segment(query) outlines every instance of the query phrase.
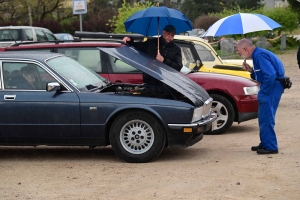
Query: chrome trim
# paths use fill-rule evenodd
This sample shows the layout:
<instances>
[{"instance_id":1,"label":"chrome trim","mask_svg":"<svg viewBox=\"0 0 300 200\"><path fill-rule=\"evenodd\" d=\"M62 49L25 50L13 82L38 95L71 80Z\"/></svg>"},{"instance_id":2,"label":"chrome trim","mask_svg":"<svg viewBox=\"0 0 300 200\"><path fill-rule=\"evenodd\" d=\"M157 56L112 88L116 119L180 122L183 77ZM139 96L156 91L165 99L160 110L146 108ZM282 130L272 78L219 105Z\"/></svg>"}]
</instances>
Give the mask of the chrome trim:
<instances>
[{"instance_id":1,"label":"chrome trim","mask_svg":"<svg viewBox=\"0 0 300 200\"><path fill-rule=\"evenodd\" d=\"M197 123L187 124L168 124L168 128L169 127L173 129L180 129L184 127L194 127L203 126L207 124L211 123L217 119L217 115L216 113L211 111L210 114L210 116L206 119L202 120Z\"/></svg>"},{"instance_id":2,"label":"chrome trim","mask_svg":"<svg viewBox=\"0 0 300 200\"><path fill-rule=\"evenodd\" d=\"M4 95L4 100L11 101L16 99L16 95Z\"/></svg>"},{"instance_id":3,"label":"chrome trim","mask_svg":"<svg viewBox=\"0 0 300 200\"><path fill-rule=\"evenodd\" d=\"M25 62L23 61L30 63L35 64L39 66L49 73L52 77L54 77L57 81L58 82L67 88L68 91L74 92L72 88L71 88L61 79L54 73L45 66L46 65L40 62L40 61L29 59L21 59L15 60L15 58L3 58L1 64L1 72L2 70L2 62L21 62ZM59 56L54 56L45 60L44 62L46 63L46 60L52 59L56 57L61 57L64 55L57 55ZM45 90L29 90L32 91L46 91L46 87ZM13 91L18 91L18 89L13 89ZM4 90L8 90L10 89L6 89L2 88ZM3 80L3 78L2 77L1 84ZM53 70L55 71L54 68ZM21 90L24 91L26 90ZM79 90L78 91L79 93Z\"/></svg>"}]
</instances>

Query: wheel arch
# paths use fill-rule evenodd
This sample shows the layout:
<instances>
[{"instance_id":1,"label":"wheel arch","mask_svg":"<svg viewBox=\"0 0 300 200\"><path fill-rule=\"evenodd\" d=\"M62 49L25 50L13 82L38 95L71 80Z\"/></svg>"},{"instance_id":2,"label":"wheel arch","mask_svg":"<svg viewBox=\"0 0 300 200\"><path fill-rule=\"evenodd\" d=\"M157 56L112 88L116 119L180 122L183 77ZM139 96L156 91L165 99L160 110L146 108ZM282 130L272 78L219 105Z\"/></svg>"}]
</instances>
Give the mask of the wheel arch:
<instances>
[{"instance_id":1,"label":"wheel arch","mask_svg":"<svg viewBox=\"0 0 300 200\"><path fill-rule=\"evenodd\" d=\"M232 105L234 109L235 116L234 118L234 122L237 122L238 120L238 109L236 104L233 98L229 95L223 92L216 90L211 90L206 92L210 93L209 94L209 95L213 94L217 94L222 96L229 100Z\"/></svg>"},{"instance_id":2,"label":"wheel arch","mask_svg":"<svg viewBox=\"0 0 300 200\"><path fill-rule=\"evenodd\" d=\"M105 133L106 138L107 142L107 144L110 144L109 137L110 130L113 123L116 118L120 115L126 112L137 111L141 111L146 112L151 115L156 119L157 119L161 126L164 130L164 134L166 135L166 142L167 144L168 140L167 128L159 114L154 110L152 109L147 109L142 107L134 108L129 107L131 108L126 108L120 109L113 113L109 118L109 119L106 124Z\"/></svg>"}]
</instances>

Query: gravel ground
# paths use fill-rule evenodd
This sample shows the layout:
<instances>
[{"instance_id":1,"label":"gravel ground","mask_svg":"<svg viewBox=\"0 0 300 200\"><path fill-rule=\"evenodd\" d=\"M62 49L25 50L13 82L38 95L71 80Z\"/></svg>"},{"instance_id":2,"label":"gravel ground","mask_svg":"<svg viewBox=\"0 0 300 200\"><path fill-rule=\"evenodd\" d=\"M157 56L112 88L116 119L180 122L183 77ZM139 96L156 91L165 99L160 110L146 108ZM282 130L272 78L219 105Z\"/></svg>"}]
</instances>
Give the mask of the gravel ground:
<instances>
[{"instance_id":1,"label":"gravel ground","mask_svg":"<svg viewBox=\"0 0 300 200\"><path fill-rule=\"evenodd\" d=\"M83 147L0 147L0 199L11 200L18 199L72 199L76 200L89 199L183 199L193 200L246 199L252 200L261 199L283 200L300 199L300 162L299 158L300 148L299 124L300 114L299 95L300 71L296 63L296 50L290 50L279 56L285 65L286 75L290 76L293 82L293 87L284 93L278 109L276 121L276 129L279 146L279 154L273 155L258 155L250 150L250 146L258 144L259 140L257 119L239 124L234 124L226 134L220 135L205 135L203 140L191 147L184 149L174 149L166 148L156 160L150 163L142 164L134 164L126 163L117 158L110 147L90 149Z\"/></svg>"}]
</instances>

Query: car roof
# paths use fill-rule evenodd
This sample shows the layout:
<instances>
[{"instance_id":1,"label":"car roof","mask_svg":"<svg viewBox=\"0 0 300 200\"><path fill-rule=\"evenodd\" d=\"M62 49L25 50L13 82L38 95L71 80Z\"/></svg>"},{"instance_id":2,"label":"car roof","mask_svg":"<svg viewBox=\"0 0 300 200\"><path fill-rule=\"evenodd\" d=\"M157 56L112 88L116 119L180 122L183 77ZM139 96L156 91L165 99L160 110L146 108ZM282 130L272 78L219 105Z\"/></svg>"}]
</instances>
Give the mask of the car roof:
<instances>
[{"instance_id":1,"label":"car roof","mask_svg":"<svg viewBox=\"0 0 300 200\"><path fill-rule=\"evenodd\" d=\"M43 62L47 59L59 56L64 56L64 55L56 53L42 52L36 52L32 51L32 52L29 51L25 53L24 52L16 51L11 51L7 52L1 52L0 54L0 58L3 59L7 58L8 59L24 59L34 60L38 61Z\"/></svg>"},{"instance_id":2,"label":"car roof","mask_svg":"<svg viewBox=\"0 0 300 200\"><path fill-rule=\"evenodd\" d=\"M45 29L49 30L48 29L43 27L29 26L4 26L0 27L0 29L19 29L32 28Z\"/></svg>"},{"instance_id":3,"label":"car roof","mask_svg":"<svg viewBox=\"0 0 300 200\"><path fill-rule=\"evenodd\" d=\"M100 40L96 41L94 40L88 41L90 40L83 41L77 40L71 41L61 40L55 40L57 41L52 41L32 42L28 42L16 43L6 47L3 47L11 50L26 49L46 48L65 47L81 47L86 46L93 47L106 46L110 47L112 46L116 47L118 46L122 46L122 43L114 40Z\"/></svg>"},{"instance_id":4,"label":"car roof","mask_svg":"<svg viewBox=\"0 0 300 200\"><path fill-rule=\"evenodd\" d=\"M208 43L207 42L205 39L195 36L178 35L175 35L174 38L175 39L190 41L196 40L204 43Z\"/></svg>"}]
</instances>

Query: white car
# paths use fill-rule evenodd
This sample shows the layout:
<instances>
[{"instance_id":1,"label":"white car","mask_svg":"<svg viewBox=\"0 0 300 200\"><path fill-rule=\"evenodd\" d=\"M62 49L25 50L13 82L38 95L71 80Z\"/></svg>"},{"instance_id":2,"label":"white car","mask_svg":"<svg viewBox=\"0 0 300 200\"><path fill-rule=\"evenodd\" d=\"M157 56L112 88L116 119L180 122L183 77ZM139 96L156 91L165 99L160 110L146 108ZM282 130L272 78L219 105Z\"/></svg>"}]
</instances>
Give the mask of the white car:
<instances>
[{"instance_id":1,"label":"white car","mask_svg":"<svg viewBox=\"0 0 300 200\"><path fill-rule=\"evenodd\" d=\"M71 34L67 33L56 33L54 34L57 39L60 40L74 40L73 36Z\"/></svg>"},{"instance_id":2,"label":"white car","mask_svg":"<svg viewBox=\"0 0 300 200\"><path fill-rule=\"evenodd\" d=\"M3 47L8 46L15 43L29 42L36 41L50 41L57 40L53 33L49 30L45 28L40 27L26 26L3 26L5 27L0 27L0 47Z\"/></svg>"}]
</instances>

